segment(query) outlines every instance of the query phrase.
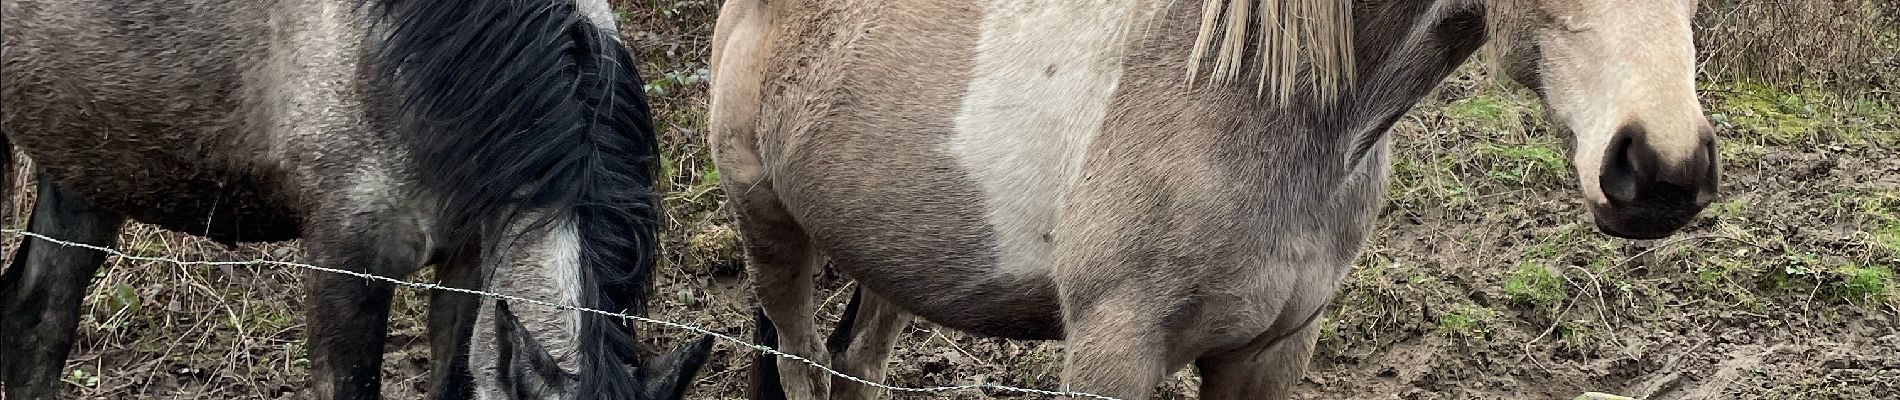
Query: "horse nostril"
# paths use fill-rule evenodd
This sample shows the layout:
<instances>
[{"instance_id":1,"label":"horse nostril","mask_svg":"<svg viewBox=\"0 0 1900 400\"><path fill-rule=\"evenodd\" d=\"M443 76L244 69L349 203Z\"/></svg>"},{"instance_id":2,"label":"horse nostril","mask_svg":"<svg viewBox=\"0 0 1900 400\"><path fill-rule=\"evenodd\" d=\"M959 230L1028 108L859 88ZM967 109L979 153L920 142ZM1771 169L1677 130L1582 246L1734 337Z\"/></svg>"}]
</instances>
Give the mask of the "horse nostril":
<instances>
[{"instance_id":1,"label":"horse nostril","mask_svg":"<svg viewBox=\"0 0 1900 400\"><path fill-rule=\"evenodd\" d=\"M1651 136L1639 125L1629 123L1616 132L1605 149L1599 184L1608 204L1591 204L1600 230L1615 236L1637 239L1654 239L1662 237L1687 225L1704 208L1715 199L1719 166L1713 135L1705 129L1692 147L1669 148L1672 154L1686 150L1667 159L1651 139L1672 143L1674 137Z\"/></svg>"},{"instance_id":2,"label":"horse nostril","mask_svg":"<svg viewBox=\"0 0 1900 400\"><path fill-rule=\"evenodd\" d=\"M1611 140L1605 153L1599 184L1608 200L1613 204L1625 204L1637 201L1639 189L1654 180L1653 172L1657 157L1654 151L1649 149L1640 142L1644 133L1643 128L1634 124L1623 126Z\"/></svg>"},{"instance_id":3,"label":"horse nostril","mask_svg":"<svg viewBox=\"0 0 1900 400\"><path fill-rule=\"evenodd\" d=\"M1720 162L1713 134L1705 131L1702 137L1701 144L1695 161L1694 170L1699 174L1696 186L1697 190L1695 200L1698 205L1706 205L1712 202L1717 194L1720 177L1719 169Z\"/></svg>"}]
</instances>

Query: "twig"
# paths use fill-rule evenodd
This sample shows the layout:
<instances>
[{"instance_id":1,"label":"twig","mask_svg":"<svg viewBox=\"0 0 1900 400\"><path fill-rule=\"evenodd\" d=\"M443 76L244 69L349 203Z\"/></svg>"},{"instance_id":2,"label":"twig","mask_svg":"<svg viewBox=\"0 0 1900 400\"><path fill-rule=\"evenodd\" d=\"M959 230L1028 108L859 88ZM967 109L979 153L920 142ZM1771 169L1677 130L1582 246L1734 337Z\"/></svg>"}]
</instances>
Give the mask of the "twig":
<instances>
[{"instance_id":1,"label":"twig","mask_svg":"<svg viewBox=\"0 0 1900 400\"><path fill-rule=\"evenodd\" d=\"M956 342L951 340L934 329L928 329L932 334L934 339L939 339L941 340L952 348L960 352L966 356L986 366L994 366L995 364L987 359L981 358L959 346Z\"/></svg>"},{"instance_id":2,"label":"twig","mask_svg":"<svg viewBox=\"0 0 1900 400\"><path fill-rule=\"evenodd\" d=\"M1611 267L1611 270L1621 270L1632 262L1645 256L1657 251L1659 249L1666 248L1684 242L1696 240L1702 240L1723 239L1755 247L1770 252L1775 252L1776 250L1756 243L1722 234L1709 234L1704 235L1680 237L1666 241L1650 247L1632 256L1627 258Z\"/></svg>"}]
</instances>

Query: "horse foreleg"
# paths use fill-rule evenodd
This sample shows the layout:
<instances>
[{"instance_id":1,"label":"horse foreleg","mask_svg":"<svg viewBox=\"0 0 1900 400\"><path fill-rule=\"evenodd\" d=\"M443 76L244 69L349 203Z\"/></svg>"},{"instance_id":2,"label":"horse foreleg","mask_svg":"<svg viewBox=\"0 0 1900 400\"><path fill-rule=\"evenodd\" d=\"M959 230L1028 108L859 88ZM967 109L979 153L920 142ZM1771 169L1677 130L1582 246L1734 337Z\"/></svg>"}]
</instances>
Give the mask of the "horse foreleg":
<instances>
[{"instance_id":1,"label":"horse foreleg","mask_svg":"<svg viewBox=\"0 0 1900 400\"><path fill-rule=\"evenodd\" d=\"M379 399L382 355L387 332L387 322L393 289L391 284L352 276L314 271L306 276L307 308L307 331L312 372L311 380L316 399ZM315 264L388 277L404 277L420 267L425 250L398 235L411 232L400 228L390 220L353 218L306 234L306 248Z\"/></svg>"},{"instance_id":2,"label":"horse foreleg","mask_svg":"<svg viewBox=\"0 0 1900 400\"><path fill-rule=\"evenodd\" d=\"M763 190L735 196L734 201L739 207L739 219L744 240L748 274L753 282L755 294L765 316L778 330L779 350L812 360L821 362L828 359L814 322L813 286L814 260L809 237L789 216L782 206L771 198L769 185L761 185ZM829 393L829 378L823 372L804 363L788 359L776 360L785 398L796 400L825 399ZM769 392L757 395L770 397Z\"/></svg>"},{"instance_id":3,"label":"horse foreleg","mask_svg":"<svg viewBox=\"0 0 1900 400\"><path fill-rule=\"evenodd\" d=\"M1091 299L1088 303L1077 303L1071 297L1100 296L1065 293L1065 352L1064 384L1066 390L1125 399L1147 399L1166 373L1168 368L1167 351L1170 347L1168 329L1154 310L1142 306L1140 299L1127 299L1112 297Z\"/></svg>"},{"instance_id":4,"label":"horse foreleg","mask_svg":"<svg viewBox=\"0 0 1900 400\"><path fill-rule=\"evenodd\" d=\"M753 246L748 249L752 260L748 269L753 277L756 295L766 316L778 329L780 350L815 361L824 361L826 353L815 326L812 275L813 269L808 250L801 237L797 243L780 242L774 245ZM786 398L796 400L825 399L829 391L829 378L820 370L798 361L780 358L777 362ZM766 251L759 247L773 247Z\"/></svg>"},{"instance_id":5,"label":"horse foreleg","mask_svg":"<svg viewBox=\"0 0 1900 400\"><path fill-rule=\"evenodd\" d=\"M469 369L469 345L480 302L479 298L474 295L437 290L431 292L428 331L431 343L432 368L431 373L434 384L431 394L435 399L465 399L473 396L473 377ZM468 289L481 289L479 251L468 249L456 253L434 267L440 285Z\"/></svg>"},{"instance_id":6,"label":"horse foreleg","mask_svg":"<svg viewBox=\"0 0 1900 400\"><path fill-rule=\"evenodd\" d=\"M853 299L844 319L840 320L828 345L834 351L832 364L842 372L874 382L883 383L888 369L888 362L899 335L912 319L910 314L876 294L859 287L855 290ZM832 383L831 396L833 400L866 400L878 398L882 390L877 388L849 381L842 378L835 378Z\"/></svg>"},{"instance_id":7,"label":"horse foreleg","mask_svg":"<svg viewBox=\"0 0 1900 400\"><path fill-rule=\"evenodd\" d=\"M1230 352L1205 355L1195 362L1203 378L1200 393L1202 399L1212 400L1225 399L1286 399L1290 397L1290 388L1302 377L1319 335L1319 320L1315 318L1293 333L1264 335L1258 342Z\"/></svg>"},{"instance_id":8,"label":"horse foreleg","mask_svg":"<svg viewBox=\"0 0 1900 400\"><path fill-rule=\"evenodd\" d=\"M56 397L66 358L72 346L78 321L80 302L96 270L106 260L106 254L95 250L68 247L27 237L16 252L11 265L0 277L0 385L5 388L3 399L51 399ZM41 177L39 197L30 218L31 231L61 240L106 246L112 246L123 221L122 217L93 208L84 200Z\"/></svg>"}]
</instances>

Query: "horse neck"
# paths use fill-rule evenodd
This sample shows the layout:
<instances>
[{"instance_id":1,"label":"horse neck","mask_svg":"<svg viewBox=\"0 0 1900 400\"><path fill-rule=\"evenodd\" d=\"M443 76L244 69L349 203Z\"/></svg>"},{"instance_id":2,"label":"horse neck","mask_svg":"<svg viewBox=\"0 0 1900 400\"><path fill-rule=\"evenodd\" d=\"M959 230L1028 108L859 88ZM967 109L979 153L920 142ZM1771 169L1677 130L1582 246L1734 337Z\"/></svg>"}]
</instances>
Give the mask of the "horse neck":
<instances>
[{"instance_id":1,"label":"horse neck","mask_svg":"<svg viewBox=\"0 0 1900 400\"><path fill-rule=\"evenodd\" d=\"M1259 60L1249 57L1242 68L1251 71L1236 82L1189 81L1186 75L1188 48L1194 44L1201 15L1201 7L1163 2L1148 4L1158 13L1129 25L1130 38L1123 64L1127 71L1122 81L1121 101L1135 105L1121 108L1153 111L1160 114L1185 114L1170 126L1156 126L1174 131L1179 140L1207 143L1210 148L1237 149L1233 155L1298 153L1300 166L1335 165L1353 167L1383 139L1387 130L1406 112L1484 43L1484 6L1482 1L1466 0L1405 1L1387 0L1377 4L1359 6L1354 15L1354 77L1345 89L1324 99L1308 87L1284 102L1269 93L1263 93L1252 79L1259 77ZM1327 169L1321 175L1337 177L1358 168ZM1302 82L1310 82L1311 70L1302 73ZM1189 129L1196 127L1228 127L1210 130Z\"/></svg>"},{"instance_id":2,"label":"horse neck","mask_svg":"<svg viewBox=\"0 0 1900 400\"><path fill-rule=\"evenodd\" d=\"M1344 126L1353 146L1347 163L1357 163L1381 141L1396 121L1472 55L1486 40L1485 6L1482 1L1464 0L1436 0L1428 2L1397 1L1389 7L1376 8L1376 12L1361 12L1355 15L1358 78L1356 85L1345 99L1344 111L1329 118Z\"/></svg>"}]
</instances>

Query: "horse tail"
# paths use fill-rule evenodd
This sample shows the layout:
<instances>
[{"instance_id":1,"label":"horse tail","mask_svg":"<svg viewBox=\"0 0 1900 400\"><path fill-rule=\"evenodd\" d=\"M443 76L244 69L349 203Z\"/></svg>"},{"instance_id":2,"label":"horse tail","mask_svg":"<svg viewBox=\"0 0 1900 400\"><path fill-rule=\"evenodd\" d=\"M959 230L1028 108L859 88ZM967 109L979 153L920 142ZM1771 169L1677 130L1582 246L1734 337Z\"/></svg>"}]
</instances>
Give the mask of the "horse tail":
<instances>
[{"instance_id":1,"label":"horse tail","mask_svg":"<svg viewBox=\"0 0 1900 400\"><path fill-rule=\"evenodd\" d=\"M654 191L658 146L640 76L632 56L621 45L614 30L591 23L571 1L473 0L372 0L382 9L383 21L392 25L375 61L376 74L400 94L407 146L425 189L442 198L443 223L452 243L478 237L485 249L501 241L500 227L527 222L531 233L558 221L574 223L580 238L584 308L643 313L655 263L660 212ZM580 336L582 398L639 398L637 383L628 380L638 362L631 327L616 319L584 313Z\"/></svg>"},{"instance_id":2,"label":"horse tail","mask_svg":"<svg viewBox=\"0 0 1900 400\"><path fill-rule=\"evenodd\" d=\"M15 169L14 154L15 150L11 145L4 131L0 129L0 216L13 215L12 206L16 203L14 197L16 192L15 183ZM30 218L30 213L21 210L19 214ZM4 218L0 218L0 224L5 224Z\"/></svg>"},{"instance_id":3,"label":"horse tail","mask_svg":"<svg viewBox=\"0 0 1900 400\"><path fill-rule=\"evenodd\" d=\"M781 375L777 366L777 358L769 354L761 352L755 355L747 391L747 400L783 400L787 398L781 382ZM755 307L755 325L756 329L753 337L754 343L771 348L778 348L778 332L776 327L764 313L762 309Z\"/></svg>"}]
</instances>

